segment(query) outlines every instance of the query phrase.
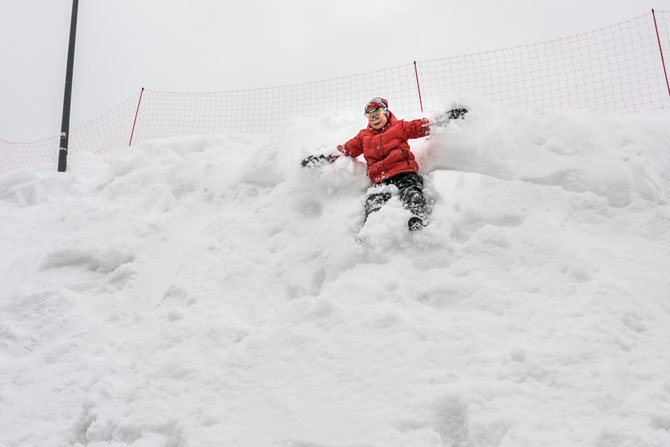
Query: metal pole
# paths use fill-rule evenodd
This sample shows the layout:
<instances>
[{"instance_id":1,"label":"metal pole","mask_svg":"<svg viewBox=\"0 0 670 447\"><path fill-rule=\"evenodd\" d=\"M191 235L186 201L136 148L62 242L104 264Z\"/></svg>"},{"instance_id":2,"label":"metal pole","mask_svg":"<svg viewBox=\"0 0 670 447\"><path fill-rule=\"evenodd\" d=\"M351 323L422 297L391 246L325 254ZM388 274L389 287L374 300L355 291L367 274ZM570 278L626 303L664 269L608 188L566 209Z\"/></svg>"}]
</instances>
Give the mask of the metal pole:
<instances>
[{"instance_id":1,"label":"metal pole","mask_svg":"<svg viewBox=\"0 0 670 447\"><path fill-rule=\"evenodd\" d=\"M76 32L78 5L78 0L73 0L69 39L65 86L62 118L58 167L58 172L66 172L67 163L69 130L72 83Z\"/></svg>"},{"instance_id":2,"label":"metal pole","mask_svg":"<svg viewBox=\"0 0 670 447\"><path fill-rule=\"evenodd\" d=\"M138 103L134 120L133 124L129 141L129 146L131 146L136 124L142 98L144 90L144 87L142 87L138 102Z\"/></svg>"},{"instance_id":3,"label":"metal pole","mask_svg":"<svg viewBox=\"0 0 670 447\"><path fill-rule=\"evenodd\" d=\"M666 68L664 60L663 52L661 44L660 36L658 30L654 9L652 9L652 13L654 21L657 36L660 53L661 58L667 86L669 95L670 95L670 82L668 81L668 77Z\"/></svg>"},{"instance_id":4,"label":"metal pole","mask_svg":"<svg viewBox=\"0 0 670 447\"><path fill-rule=\"evenodd\" d=\"M418 94L419 99L420 103L421 113L423 113L423 108L421 94L419 80L418 74L416 61L414 61L415 74L416 78Z\"/></svg>"}]
</instances>

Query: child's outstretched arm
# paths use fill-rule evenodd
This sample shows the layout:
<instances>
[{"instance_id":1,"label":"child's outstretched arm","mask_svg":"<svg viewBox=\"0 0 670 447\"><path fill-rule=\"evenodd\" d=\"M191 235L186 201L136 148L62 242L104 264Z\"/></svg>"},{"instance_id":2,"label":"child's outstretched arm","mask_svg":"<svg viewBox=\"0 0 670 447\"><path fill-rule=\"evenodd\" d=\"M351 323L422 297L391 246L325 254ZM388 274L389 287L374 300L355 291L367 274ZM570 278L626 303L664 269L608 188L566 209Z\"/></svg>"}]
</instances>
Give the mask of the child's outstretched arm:
<instances>
[{"instance_id":1,"label":"child's outstretched arm","mask_svg":"<svg viewBox=\"0 0 670 447\"><path fill-rule=\"evenodd\" d=\"M363 146L358 135L351 139L344 144L336 147L341 154L354 158L356 158L363 153ZM301 166L306 167L314 167L323 165L328 163L332 163L339 158L340 155L336 155L311 155L305 158L301 162Z\"/></svg>"}]
</instances>

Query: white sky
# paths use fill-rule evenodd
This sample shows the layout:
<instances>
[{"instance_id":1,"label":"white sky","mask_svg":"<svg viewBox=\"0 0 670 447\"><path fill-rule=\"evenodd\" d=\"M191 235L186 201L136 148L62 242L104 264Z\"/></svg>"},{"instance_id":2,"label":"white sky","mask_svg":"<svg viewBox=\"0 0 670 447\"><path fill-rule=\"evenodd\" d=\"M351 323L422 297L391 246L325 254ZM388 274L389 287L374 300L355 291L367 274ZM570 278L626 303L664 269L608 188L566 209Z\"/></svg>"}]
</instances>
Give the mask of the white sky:
<instances>
[{"instance_id":1,"label":"white sky","mask_svg":"<svg viewBox=\"0 0 670 447\"><path fill-rule=\"evenodd\" d=\"M544 0L473 1L433 0L396 1L340 0L336 1L298 0L267 1L257 0L80 0L71 122L71 128L84 123L140 91L141 87L157 90L186 91L217 91L291 84L365 72L425 60L534 43L594 30L652 12L670 9L670 0L564 0L559 2ZM60 128L71 5L72 0L2 0L0 7L0 137L15 141L28 141L59 134Z\"/></svg>"}]
</instances>

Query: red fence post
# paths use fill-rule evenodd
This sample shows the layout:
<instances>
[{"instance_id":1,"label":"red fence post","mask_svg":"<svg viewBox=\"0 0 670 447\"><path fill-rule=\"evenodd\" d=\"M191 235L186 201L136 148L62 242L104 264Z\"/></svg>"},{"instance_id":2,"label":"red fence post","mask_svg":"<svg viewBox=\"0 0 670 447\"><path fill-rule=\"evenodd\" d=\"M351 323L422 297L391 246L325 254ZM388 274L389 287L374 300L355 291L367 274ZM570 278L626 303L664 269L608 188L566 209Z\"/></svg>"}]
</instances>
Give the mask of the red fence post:
<instances>
[{"instance_id":1,"label":"red fence post","mask_svg":"<svg viewBox=\"0 0 670 447\"><path fill-rule=\"evenodd\" d=\"M420 103L421 113L423 113L423 108L421 94L419 81L417 67L416 61L414 61L415 74L416 78L418 94Z\"/></svg>"},{"instance_id":2,"label":"red fence post","mask_svg":"<svg viewBox=\"0 0 670 447\"><path fill-rule=\"evenodd\" d=\"M144 87L143 87L140 94L137 107L135 116L132 128L129 142L129 146L131 146L134 132L136 124L140 106L144 90Z\"/></svg>"},{"instance_id":3,"label":"red fence post","mask_svg":"<svg viewBox=\"0 0 670 447\"><path fill-rule=\"evenodd\" d=\"M670 82L668 81L668 77L663 54L660 37L657 24L655 13L654 9L652 9L652 14L658 41L659 49L666 81L666 87L667 85L669 96L670 94Z\"/></svg>"}]
</instances>

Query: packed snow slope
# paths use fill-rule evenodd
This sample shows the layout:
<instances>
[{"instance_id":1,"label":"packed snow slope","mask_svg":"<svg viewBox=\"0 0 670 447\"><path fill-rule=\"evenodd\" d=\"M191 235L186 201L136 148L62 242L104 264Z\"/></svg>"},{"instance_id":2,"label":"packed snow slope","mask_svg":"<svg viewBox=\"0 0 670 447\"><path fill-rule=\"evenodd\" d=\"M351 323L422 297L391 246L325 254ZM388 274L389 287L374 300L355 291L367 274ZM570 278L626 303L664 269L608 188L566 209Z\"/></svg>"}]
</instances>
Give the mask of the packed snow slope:
<instances>
[{"instance_id":1,"label":"packed snow slope","mask_svg":"<svg viewBox=\"0 0 670 447\"><path fill-rule=\"evenodd\" d=\"M107 155L72 154L67 174L45 165L0 175L0 446L265 447L493 447L668 447L670 438L670 111L620 116L593 112L514 112L480 103L462 120L413 143L434 202L430 226L414 234L406 230L407 214L395 197L359 230L367 180L362 162L343 158L321 169L302 169L298 161L310 153L327 151L354 135L365 122L358 114L296 122L283 131L260 137L231 134L148 142Z\"/></svg>"}]
</instances>

